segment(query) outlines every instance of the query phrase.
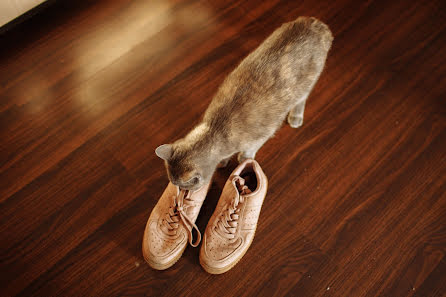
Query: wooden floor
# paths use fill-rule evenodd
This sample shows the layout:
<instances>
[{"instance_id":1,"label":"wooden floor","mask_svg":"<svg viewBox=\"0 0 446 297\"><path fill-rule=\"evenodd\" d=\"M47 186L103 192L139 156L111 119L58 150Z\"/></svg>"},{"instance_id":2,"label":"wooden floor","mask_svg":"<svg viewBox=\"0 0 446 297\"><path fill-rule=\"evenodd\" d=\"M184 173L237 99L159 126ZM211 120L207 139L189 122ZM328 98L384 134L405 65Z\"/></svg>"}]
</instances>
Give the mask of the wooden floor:
<instances>
[{"instance_id":1,"label":"wooden floor","mask_svg":"<svg viewBox=\"0 0 446 297\"><path fill-rule=\"evenodd\" d=\"M0 36L0 230L1 296L154 296L158 295L251 296L446 296L446 2L441 0L411 1L353 1L305 1L118 0L114 1L60 1ZM257 159L269 178L269 191L264 204L253 244L247 254L234 269L220 276L208 275L198 264L198 248L188 247L178 263L166 271L154 271L144 262L141 251L141 241L146 220L168 181L163 164L154 154L154 149L183 135L197 123L220 83L237 64L279 25L302 15L315 16L327 23L336 36L325 69L307 103L304 126L296 130L286 125L259 151ZM209 194L198 219L199 230L204 230L216 204L224 182L236 164L232 161L230 168L217 172Z\"/></svg>"}]
</instances>

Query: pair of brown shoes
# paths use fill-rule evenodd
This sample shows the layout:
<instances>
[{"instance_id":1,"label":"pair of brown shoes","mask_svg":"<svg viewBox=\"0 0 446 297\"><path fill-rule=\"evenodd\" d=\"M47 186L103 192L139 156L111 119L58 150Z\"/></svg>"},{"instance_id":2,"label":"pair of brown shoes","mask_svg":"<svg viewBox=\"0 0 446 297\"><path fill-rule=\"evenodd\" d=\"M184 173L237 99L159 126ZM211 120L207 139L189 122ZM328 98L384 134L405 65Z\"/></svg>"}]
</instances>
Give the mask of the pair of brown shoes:
<instances>
[{"instance_id":1,"label":"pair of brown shoes","mask_svg":"<svg viewBox=\"0 0 446 297\"><path fill-rule=\"evenodd\" d=\"M266 194L267 186L267 178L257 162L249 158L239 165L232 173L224 187L218 204L206 228L200 252L200 263L207 272L214 274L224 273L233 267L245 254L253 240L262 204ZM151 267L161 270L171 267L181 256L186 247L188 242L195 248L201 242L201 235L195 223L208 190L209 184L193 192L181 190L170 182L150 215L145 229L142 248L144 257ZM192 232L195 228L199 237L193 243Z\"/></svg>"}]
</instances>

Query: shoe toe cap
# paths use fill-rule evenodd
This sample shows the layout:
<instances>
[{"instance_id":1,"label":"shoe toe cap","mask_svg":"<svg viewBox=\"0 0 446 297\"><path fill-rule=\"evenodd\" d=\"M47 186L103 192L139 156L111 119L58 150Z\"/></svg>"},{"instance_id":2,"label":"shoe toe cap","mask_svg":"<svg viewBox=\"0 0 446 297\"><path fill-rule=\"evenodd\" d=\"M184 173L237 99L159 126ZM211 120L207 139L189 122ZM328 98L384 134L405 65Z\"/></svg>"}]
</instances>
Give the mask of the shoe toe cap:
<instances>
[{"instance_id":1,"label":"shoe toe cap","mask_svg":"<svg viewBox=\"0 0 446 297\"><path fill-rule=\"evenodd\" d=\"M203 246L200 253L200 260L205 264L211 266L220 268L225 266L233 260L234 257L235 259L242 243L241 238L232 241L219 237L219 235L210 233L203 240Z\"/></svg>"},{"instance_id":2,"label":"shoe toe cap","mask_svg":"<svg viewBox=\"0 0 446 297\"><path fill-rule=\"evenodd\" d=\"M182 254L186 245L187 245L187 241L184 232L179 232L177 236L169 237L163 234L160 234L156 222L151 222L146 229L143 242L143 254L145 259L153 268L158 269L163 266L167 265L173 261Z\"/></svg>"}]
</instances>

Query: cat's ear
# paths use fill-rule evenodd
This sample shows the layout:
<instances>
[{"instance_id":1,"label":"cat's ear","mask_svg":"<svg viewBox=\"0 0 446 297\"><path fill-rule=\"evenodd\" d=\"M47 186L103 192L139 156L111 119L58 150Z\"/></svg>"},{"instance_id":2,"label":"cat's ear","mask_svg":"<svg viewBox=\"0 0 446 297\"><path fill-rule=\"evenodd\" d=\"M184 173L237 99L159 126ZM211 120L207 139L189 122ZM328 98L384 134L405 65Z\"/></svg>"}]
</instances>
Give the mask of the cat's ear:
<instances>
[{"instance_id":1,"label":"cat's ear","mask_svg":"<svg viewBox=\"0 0 446 297\"><path fill-rule=\"evenodd\" d=\"M173 151L172 145L170 144L164 144L160 146L155 150L156 155L162 159L167 161L171 158Z\"/></svg>"}]
</instances>

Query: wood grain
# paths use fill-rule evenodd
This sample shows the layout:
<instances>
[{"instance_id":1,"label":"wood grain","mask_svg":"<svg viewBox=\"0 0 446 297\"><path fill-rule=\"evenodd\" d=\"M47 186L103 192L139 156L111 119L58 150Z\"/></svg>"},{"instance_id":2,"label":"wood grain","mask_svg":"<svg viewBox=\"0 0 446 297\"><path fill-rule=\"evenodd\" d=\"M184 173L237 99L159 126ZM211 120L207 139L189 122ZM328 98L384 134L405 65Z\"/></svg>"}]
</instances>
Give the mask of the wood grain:
<instances>
[{"instance_id":1,"label":"wood grain","mask_svg":"<svg viewBox=\"0 0 446 297\"><path fill-rule=\"evenodd\" d=\"M294 1L119 0L115 1L59 1L0 35L0 259L2 296L168 296L182 295L235 296L446 296L446 290L446 38L446 6L444 1ZM153 152L157 145L180 138L197 123L223 78L279 25L301 15L315 16L330 25L335 37L325 69L308 101L303 127L296 130L286 125L259 151L257 158L269 178L269 188L253 244L249 251L235 268L223 275L212 276L202 270L198 261L198 250L188 247L178 264L165 271L154 271L142 260L141 239L146 220L168 182L163 165ZM218 171L197 222L200 230L204 230L216 204L225 180L236 165L233 161L228 168Z\"/></svg>"}]
</instances>

